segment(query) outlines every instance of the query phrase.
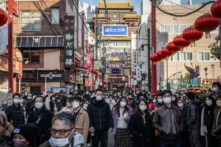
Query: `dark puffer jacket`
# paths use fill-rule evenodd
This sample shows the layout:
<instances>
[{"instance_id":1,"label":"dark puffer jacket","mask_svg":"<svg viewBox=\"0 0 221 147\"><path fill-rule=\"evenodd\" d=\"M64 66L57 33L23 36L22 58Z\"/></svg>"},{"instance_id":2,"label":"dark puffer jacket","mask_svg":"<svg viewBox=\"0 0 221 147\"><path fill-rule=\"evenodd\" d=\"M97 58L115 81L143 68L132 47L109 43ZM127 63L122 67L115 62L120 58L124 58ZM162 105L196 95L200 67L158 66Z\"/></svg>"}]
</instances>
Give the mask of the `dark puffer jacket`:
<instances>
[{"instance_id":1,"label":"dark puffer jacket","mask_svg":"<svg viewBox=\"0 0 221 147\"><path fill-rule=\"evenodd\" d=\"M190 128L192 130L200 129L200 102L197 100L191 100L188 106L187 119L186 123L189 129Z\"/></svg>"},{"instance_id":2,"label":"dark puffer jacket","mask_svg":"<svg viewBox=\"0 0 221 147\"><path fill-rule=\"evenodd\" d=\"M88 106L87 111L89 116L90 122L90 127L94 127L96 131L97 130L108 130L109 128L113 128L113 122L111 112L110 110L110 106L103 99L100 101L96 101L96 99L94 98L92 98L91 102Z\"/></svg>"},{"instance_id":3,"label":"dark puffer jacket","mask_svg":"<svg viewBox=\"0 0 221 147\"><path fill-rule=\"evenodd\" d=\"M16 107L13 103L13 105L9 106L5 109L5 112L7 116L8 122L12 122L12 124L15 128L16 127L21 124L24 124L25 120L24 119L24 109L23 111L22 107L18 106L20 107Z\"/></svg>"}]
</instances>

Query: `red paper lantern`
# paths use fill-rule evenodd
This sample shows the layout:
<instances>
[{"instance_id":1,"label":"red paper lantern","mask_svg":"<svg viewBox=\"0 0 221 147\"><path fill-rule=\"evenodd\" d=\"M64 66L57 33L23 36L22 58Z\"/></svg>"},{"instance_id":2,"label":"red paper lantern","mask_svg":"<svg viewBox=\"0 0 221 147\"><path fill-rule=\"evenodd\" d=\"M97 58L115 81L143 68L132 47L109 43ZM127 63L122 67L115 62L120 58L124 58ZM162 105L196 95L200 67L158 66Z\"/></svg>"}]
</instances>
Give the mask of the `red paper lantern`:
<instances>
[{"instance_id":1,"label":"red paper lantern","mask_svg":"<svg viewBox=\"0 0 221 147\"><path fill-rule=\"evenodd\" d=\"M218 27L219 23L219 19L210 14L207 14L203 15L196 19L196 20L194 24L196 29L202 32L205 32L206 34L206 38L208 38L209 37L210 39L210 34L209 32L216 29Z\"/></svg>"},{"instance_id":2,"label":"red paper lantern","mask_svg":"<svg viewBox=\"0 0 221 147\"><path fill-rule=\"evenodd\" d=\"M166 47L167 49L168 50L172 52L173 52L173 54L181 49L180 48L180 47L175 46L173 42L169 42Z\"/></svg>"},{"instance_id":3,"label":"red paper lantern","mask_svg":"<svg viewBox=\"0 0 221 147\"><path fill-rule=\"evenodd\" d=\"M0 27L1 27L7 23L8 17L6 13L3 9L0 8Z\"/></svg>"},{"instance_id":4,"label":"red paper lantern","mask_svg":"<svg viewBox=\"0 0 221 147\"><path fill-rule=\"evenodd\" d=\"M166 48L164 48L161 50L162 54L163 54L167 57L171 56L171 55L174 53L170 51Z\"/></svg>"},{"instance_id":5,"label":"red paper lantern","mask_svg":"<svg viewBox=\"0 0 221 147\"><path fill-rule=\"evenodd\" d=\"M211 12L214 17L221 18L221 10L220 12L221 8L221 0L217 0L219 1L214 2L212 6L211 7Z\"/></svg>"},{"instance_id":6,"label":"red paper lantern","mask_svg":"<svg viewBox=\"0 0 221 147\"><path fill-rule=\"evenodd\" d=\"M178 35L180 36L176 36L173 40L174 45L178 47L180 47L181 50L183 50L183 48L188 46L192 43L190 41L186 40L181 36L183 35Z\"/></svg>"},{"instance_id":7,"label":"red paper lantern","mask_svg":"<svg viewBox=\"0 0 221 147\"><path fill-rule=\"evenodd\" d=\"M202 38L203 34L203 33L199 31L193 26L192 26L188 28L186 28L183 32L182 37L186 40L190 41L192 45L193 43L195 47L195 41L196 41Z\"/></svg>"},{"instance_id":8,"label":"red paper lantern","mask_svg":"<svg viewBox=\"0 0 221 147\"><path fill-rule=\"evenodd\" d=\"M155 63L159 61L163 58L158 57L157 54L153 54L155 55L150 56L150 60L154 63L152 64L157 64Z\"/></svg>"},{"instance_id":9,"label":"red paper lantern","mask_svg":"<svg viewBox=\"0 0 221 147\"><path fill-rule=\"evenodd\" d=\"M166 55L162 54L161 50L160 52L159 50L156 54L158 54L156 55L162 59L166 58Z\"/></svg>"}]
</instances>

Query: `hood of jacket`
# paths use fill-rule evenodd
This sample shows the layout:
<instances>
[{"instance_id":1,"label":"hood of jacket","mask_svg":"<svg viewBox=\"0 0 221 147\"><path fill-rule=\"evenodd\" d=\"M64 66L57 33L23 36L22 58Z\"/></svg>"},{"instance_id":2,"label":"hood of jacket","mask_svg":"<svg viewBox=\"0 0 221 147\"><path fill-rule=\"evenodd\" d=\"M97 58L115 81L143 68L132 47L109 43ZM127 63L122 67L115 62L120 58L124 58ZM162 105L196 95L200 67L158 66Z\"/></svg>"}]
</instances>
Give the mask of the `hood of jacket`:
<instances>
[{"instance_id":1,"label":"hood of jacket","mask_svg":"<svg viewBox=\"0 0 221 147\"><path fill-rule=\"evenodd\" d=\"M95 105L100 106L104 104L105 103L105 99L104 101L103 97L101 101L96 101L96 98L94 96L91 100L91 103Z\"/></svg>"}]
</instances>

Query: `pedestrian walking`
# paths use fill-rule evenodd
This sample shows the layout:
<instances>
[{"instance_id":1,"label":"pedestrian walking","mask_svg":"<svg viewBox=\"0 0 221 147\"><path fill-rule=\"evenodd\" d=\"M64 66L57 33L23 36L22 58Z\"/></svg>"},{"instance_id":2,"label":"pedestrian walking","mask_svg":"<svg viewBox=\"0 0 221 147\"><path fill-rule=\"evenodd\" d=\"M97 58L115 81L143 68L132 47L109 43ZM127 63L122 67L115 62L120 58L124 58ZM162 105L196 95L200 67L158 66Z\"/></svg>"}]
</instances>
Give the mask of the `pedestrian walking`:
<instances>
[{"instance_id":1,"label":"pedestrian walking","mask_svg":"<svg viewBox=\"0 0 221 147\"><path fill-rule=\"evenodd\" d=\"M213 124L212 135L216 137L218 142L218 147L221 147L221 126L220 128L221 124L221 96L218 96L216 99L216 107L214 111L214 119Z\"/></svg>"}]
</instances>

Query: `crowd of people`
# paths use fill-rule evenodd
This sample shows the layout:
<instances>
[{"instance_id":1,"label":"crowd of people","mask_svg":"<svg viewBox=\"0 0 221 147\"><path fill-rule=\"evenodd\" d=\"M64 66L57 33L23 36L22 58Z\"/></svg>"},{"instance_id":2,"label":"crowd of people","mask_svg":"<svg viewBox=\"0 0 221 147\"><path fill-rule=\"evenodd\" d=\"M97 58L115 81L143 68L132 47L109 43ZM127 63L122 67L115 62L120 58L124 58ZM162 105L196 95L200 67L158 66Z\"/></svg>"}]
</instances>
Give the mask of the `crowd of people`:
<instances>
[{"instance_id":1,"label":"crowd of people","mask_svg":"<svg viewBox=\"0 0 221 147\"><path fill-rule=\"evenodd\" d=\"M62 91L55 93L50 92L39 94L37 92L31 93L27 93L23 96L16 93L13 96L13 104L0 111L0 146L4 147L83 147L89 146L96 147L100 146L103 147L108 147L108 132L114 134L114 147L221 147L221 86L219 82L214 82L211 90L205 91L198 91L194 92L190 91L172 93L170 90L166 90L160 91L156 94L143 90L135 90L128 89L124 91L115 90L109 91L98 89L94 91L75 91L68 96Z\"/></svg>"}]
</instances>

